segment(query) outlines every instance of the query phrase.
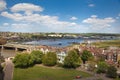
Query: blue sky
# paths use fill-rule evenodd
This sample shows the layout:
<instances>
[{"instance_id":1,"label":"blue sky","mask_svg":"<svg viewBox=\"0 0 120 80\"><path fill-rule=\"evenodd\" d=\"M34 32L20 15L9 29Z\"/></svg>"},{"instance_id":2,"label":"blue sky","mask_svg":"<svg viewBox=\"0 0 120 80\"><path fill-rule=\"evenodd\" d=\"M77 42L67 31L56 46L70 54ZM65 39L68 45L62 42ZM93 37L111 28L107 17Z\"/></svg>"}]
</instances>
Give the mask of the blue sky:
<instances>
[{"instance_id":1,"label":"blue sky","mask_svg":"<svg viewBox=\"0 0 120 80\"><path fill-rule=\"evenodd\" d=\"M59 32L66 33L64 32L73 33L120 33L120 0L0 0L0 31L20 32Z\"/></svg>"}]
</instances>

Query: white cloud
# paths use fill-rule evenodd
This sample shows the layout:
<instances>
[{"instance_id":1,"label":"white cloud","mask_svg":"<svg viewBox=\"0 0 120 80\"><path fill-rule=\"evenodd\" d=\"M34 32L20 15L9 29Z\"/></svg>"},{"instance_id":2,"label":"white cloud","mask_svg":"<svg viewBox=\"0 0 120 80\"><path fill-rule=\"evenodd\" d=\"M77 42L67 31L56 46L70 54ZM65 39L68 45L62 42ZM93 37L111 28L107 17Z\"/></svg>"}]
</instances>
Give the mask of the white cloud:
<instances>
[{"instance_id":1,"label":"white cloud","mask_svg":"<svg viewBox=\"0 0 120 80\"><path fill-rule=\"evenodd\" d=\"M87 6L92 7L96 6L94 5L96 4L90 4Z\"/></svg>"},{"instance_id":2,"label":"white cloud","mask_svg":"<svg viewBox=\"0 0 120 80\"><path fill-rule=\"evenodd\" d=\"M24 19L23 15L19 13L15 13L11 14L7 12L2 12L1 15L8 18L19 21L19 20L23 20Z\"/></svg>"},{"instance_id":3,"label":"white cloud","mask_svg":"<svg viewBox=\"0 0 120 80\"><path fill-rule=\"evenodd\" d=\"M5 1L4 0L0 0L0 11L4 10L5 8L6 10L6 5L7 5Z\"/></svg>"},{"instance_id":4,"label":"white cloud","mask_svg":"<svg viewBox=\"0 0 120 80\"><path fill-rule=\"evenodd\" d=\"M8 23L3 23L3 26L8 26L10 24Z\"/></svg>"},{"instance_id":5,"label":"white cloud","mask_svg":"<svg viewBox=\"0 0 120 80\"><path fill-rule=\"evenodd\" d=\"M29 27L29 24L21 23L14 23L10 25L14 28L15 28L19 29Z\"/></svg>"},{"instance_id":6,"label":"white cloud","mask_svg":"<svg viewBox=\"0 0 120 80\"><path fill-rule=\"evenodd\" d=\"M83 19L83 23L91 24L89 25L91 26L95 29L101 29L111 26L111 23L114 23L116 20L111 17L103 18L104 19L97 18L97 16L96 15L92 15L91 17L84 20Z\"/></svg>"},{"instance_id":7,"label":"white cloud","mask_svg":"<svg viewBox=\"0 0 120 80\"><path fill-rule=\"evenodd\" d=\"M63 27L68 26L74 26L77 24L73 22L61 21L60 22L57 16L55 16L43 15L37 14L25 15L18 13L13 13L13 14L6 12L2 12L1 15L8 18L18 21L22 21L33 22L41 24L47 26L51 27L56 26L62 26L60 27L65 26Z\"/></svg>"},{"instance_id":8,"label":"white cloud","mask_svg":"<svg viewBox=\"0 0 120 80\"><path fill-rule=\"evenodd\" d=\"M77 20L78 18L74 16L69 19L71 20Z\"/></svg>"},{"instance_id":9,"label":"white cloud","mask_svg":"<svg viewBox=\"0 0 120 80\"><path fill-rule=\"evenodd\" d=\"M9 10L11 10L10 12L4 11L5 12L1 12L1 16L7 17L8 18L13 20L15 21L11 24L9 24L11 28L11 31L26 31L30 32L28 31L32 32L39 31L37 32L42 31L42 32L45 31L50 31L54 32L53 31L57 32L61 31L62 32L77 32L78 29L80 29L79 32L83 30L84 28L86 31L86 28L74 22L64 21L59 20L59 17L57 16L44 15L40 13L37 13L35 12L37 11L39 12L39 9L36 9L36 10L30 7L24 8L25 6L23 7L18 6L20 7L18 7L14 6ZM76 17L72 17L73 20L77 19ZM20 12L21 10L22 12L22 13ZM38 5L33 5L36 6ZM23 2L22 4L24 4Z\"/></svg>"},{"instance_id":10,"label":"white cloud","mask_svg":"<svg viewBox=\"0 0 120 80\"><path fill-rule=\"evenodd\" d=\"M91 17L93 18L97 18L97 15L92 15Z\"/></svg>"},{"instance_id":11,"label":"white cloud","mask_svg":"<svg viewBox=\"0 0 120 80\"><path fill-rule=\"evenodd\" d=\"M27 3L21 3L14 5L11 9L12 12L16 12L25 11L26 14L30 14L34 11L38 11L42 12L43 10L43 8L39 6L33 4Z\"/></svg>"},{"instance_id":12,"label":"white cloud","mask_svg":"<svg viewBox=\"0 0 120 80\"><path fill-rule=\"evenodd\" d=\"M23 22L24 21L37 23L44 26L51 27L64 27L77 26L77 24L73 22L64 21L60 21L58 17L59 16L55 16L43 15L36 13L31 13L35 11L40 11L41 10L42 11L39 6L31 4L23 3L21 4L22 3L14 5L11 9L12 13L6 11L1 13L2 16L12 19L16 21L22 21ZM19 11L23 11L25 14L20 13ZM73 17L73 19L78 19L75 17ZM30 4L31 5L33 6L31 8ZM27 11L27 15L26 13Z\"/></svg>"}]
</instances>

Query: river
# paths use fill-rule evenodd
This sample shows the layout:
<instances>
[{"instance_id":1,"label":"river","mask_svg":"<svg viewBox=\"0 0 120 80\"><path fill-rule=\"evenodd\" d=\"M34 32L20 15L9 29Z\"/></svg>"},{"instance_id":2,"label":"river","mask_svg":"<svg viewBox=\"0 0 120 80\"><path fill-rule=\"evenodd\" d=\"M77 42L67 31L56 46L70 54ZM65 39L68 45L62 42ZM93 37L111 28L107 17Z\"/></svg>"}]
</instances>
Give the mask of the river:
<instances>
[{"instance_id":1,"label":"river","mask_svg":"<svg viewBox=\"0 0 120 80\"><path fill-rule=\"evenodd\" d=\"M25 42L24 42L20 44L24 44L37 45L44 45L58 47L65 47L70 45L74 43L82 43L86 40L84 39L48 39L46 40L33 41ZM12 57L16 55L16 53L19 53L14 50L8 50L4 49L1 51L1 55L5 57L5 58L8 57ZM93 41L97 41L94 39L90 39L91 43Z\"/></svg>"},{"instance_id":2,"label":"river","mask_svg":"<svg viewBox=\"0 0 120 80\"><path fill-rule=\"evenodd\" d=\"M81 43L85 42L85 39L54 39L56 40L52 39L47 39L49 40L45 40L33 41L21 43L24 44L37 45L44 45L56 47L65 47L70 45L74 43ZM97 41L94 39L88 39L92 42L93 41Z\"/></svg>"},{"instance_id":3,"label":"river","mask_svg":"<svg viewBox=\"0 0 120 80\"><path fill-rule=\"evenodd\" d=\"M18 53L22 51L17 52L19 51L16 52L15 50L8 50L4 49L2 50L0 49L2 57L3 55L5 59L6 58L9 57L13 57Z\"/></svg>"}]
</instances>

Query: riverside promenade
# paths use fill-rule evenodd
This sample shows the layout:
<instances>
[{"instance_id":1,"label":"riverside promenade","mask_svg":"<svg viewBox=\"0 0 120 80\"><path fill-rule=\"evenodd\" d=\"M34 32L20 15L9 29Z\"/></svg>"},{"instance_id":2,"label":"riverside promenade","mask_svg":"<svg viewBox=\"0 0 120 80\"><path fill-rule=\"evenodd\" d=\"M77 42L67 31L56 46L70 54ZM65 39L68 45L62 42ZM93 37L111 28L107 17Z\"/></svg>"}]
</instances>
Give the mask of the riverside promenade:
<instances>
[{"instance_id":1,"label":"riverside promenade","mask_svg":"<svg viewBox=\"0 0 120 80\"><path fill-rule=\"evenodd\" d=\"M14 66L11 60L6 60L5 63L6 65L4 69L4 80L12 80L13 76Z\"/></svg>"}]
</instances>

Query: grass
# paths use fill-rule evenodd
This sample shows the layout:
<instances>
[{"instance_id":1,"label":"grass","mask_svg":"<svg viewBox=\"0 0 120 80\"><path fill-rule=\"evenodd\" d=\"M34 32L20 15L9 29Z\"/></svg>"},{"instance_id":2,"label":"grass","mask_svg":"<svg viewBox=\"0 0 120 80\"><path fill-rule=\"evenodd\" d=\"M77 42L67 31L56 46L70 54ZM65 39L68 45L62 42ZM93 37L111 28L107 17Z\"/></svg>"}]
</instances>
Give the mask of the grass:
<instances>
[{"instance_id":1,"label":"grass","mask_svg":"<svg viewBox=\"0 0 120 80\"><path fill-rule=\"evenodd\" d=\"M106 48L112 46L116 47L120 47L120 40L113 40L109 41L99 42L95 42L91 44L102 48Z\"/></svg>"},{"instance_id":2,"label":"grass","mask_svg":"<svg viewBox=\"0 0 120 80\"><path fill-rule=\"evenodd\" d=\"M54 69L46 67L39 66L35 66L30 68L24 69L16 68L14 69L14 73L13 80L71 80L75 79L75 76L82 75L82 77L90 77L91 75L87 73L80 71L79 71L72 69Z\"/></svg>"}]
</instances>

